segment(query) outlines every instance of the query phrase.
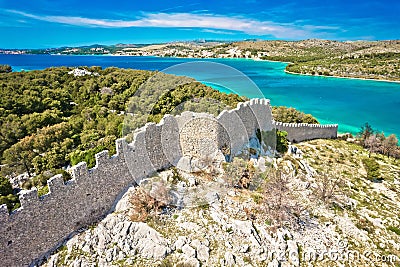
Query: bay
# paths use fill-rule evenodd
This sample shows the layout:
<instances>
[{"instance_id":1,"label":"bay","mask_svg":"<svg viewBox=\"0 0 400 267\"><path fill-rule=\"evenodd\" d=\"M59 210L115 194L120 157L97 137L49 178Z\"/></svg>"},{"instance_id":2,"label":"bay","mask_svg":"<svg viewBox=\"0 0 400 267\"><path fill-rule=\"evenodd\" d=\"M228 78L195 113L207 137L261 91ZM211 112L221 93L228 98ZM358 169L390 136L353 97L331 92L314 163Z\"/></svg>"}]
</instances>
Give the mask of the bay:
<instances>
[{"instance_id":1,"label":"bay","mask_svg":"<svg viewBox=\"0 0 400 267\"><path fill-rule=\"evenodd\" d=\"M0 64L8 64L12 66L14 71L45 69L49 67L66 66L76 67L81 66L94 66L127 68L165 71L173 74L190 76L221 91L227 92L231 91L249 97L265 97L270 99L272 105L278 105L290 106L305 112L313 114L321 123L339 123L339 132L349 132L355 134L365 122L370 123L374 129L389 134L393 133L400 137L400 83L328 77L319 77L288 74L284 72L286 63L240 59L200 59L122 56L76 56L54 55L0 55ZM216 70L212 79L207 79L194 68L176 68L177 64L190 62L214 62L232 67L249 77L251 81L240 82L234 77L238 72L220 73ZM209 72L214 72L212 68ZM243 81L243 77L239 78Z\"/></svg>"}]
</instances>

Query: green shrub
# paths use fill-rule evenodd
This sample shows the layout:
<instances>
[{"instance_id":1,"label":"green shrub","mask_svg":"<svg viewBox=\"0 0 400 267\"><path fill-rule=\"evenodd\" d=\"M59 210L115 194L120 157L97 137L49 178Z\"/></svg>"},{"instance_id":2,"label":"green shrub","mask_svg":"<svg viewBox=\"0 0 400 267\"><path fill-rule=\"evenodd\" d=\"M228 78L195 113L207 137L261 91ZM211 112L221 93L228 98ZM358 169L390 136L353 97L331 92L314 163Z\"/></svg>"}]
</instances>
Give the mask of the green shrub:
<instances>
[{"instance_id":1,"label":"green shrub","mask_svg":"<svg viewBox=\"0 0 400 267\"><path fill-rule=\"evenodd\" d=\"M287 135L288 135L286 131L282 131L278 130L276 132L277 141L276 146L276 150L281 153L286 153L288 149L289 143L288 145Z\"/></svg>"},{"instance_id":2,"label":"green shrub","mask_svg":"<svg viewBox=\"0 0 400 267\"><path fill-rule=\"evenodd\" d=\"M38 196L40 197L47 194L48 192L49 194L49 189L48 185L47 185L40 187L38 190Z\"/></svg>"},{"instance_id":3,"label":"green shrub","mask_svg":"<svg viewBox=\"0 0 400 267\"><path fill-rule=\"evenodd\" d=\"M0 194L1 196L5 196L11 194L12 194L13 188L12 190L12 186L10 182L7 178L0 176Z\"/></svg>"},{"instance_id":4,"label":"green shrub","mask_svg":"<svg viewBox=\"0 0 400 267\"><path fill-rule=\"evenodd\" d=\"M400 229L396 227L392 226L389 226L387 229L395 233L400 236Z\"/></svg>"},{"instance_id":5,"label":"green shrub","mask_svg":"<svg viewBox=\"0 0 400 267\"><path fill-rule=\"evenodd\" d=\"M6 196L0 196L0 205L6 204L9 211L11 211L20 207L20 204L19 199L17 195L10 194Z\"/></svg>"},{"instance_id":6,"label":"green shrub","mask_svg":"<svg viewBox=\"0 0 400 267\"><path fill-rule=\"evenodd\" d=\"M380 176L379 165L374 158L365 158L361 160L367 172L367 179L371 180L372 181L376 179L380 179Z\"/></svg>"},{"instance_id":7,"label":"green shrub","mask_svg":"<svg viewBox=\"0 0 400 267\"><path fill-rule=\"evenodd\" d=\"M267 145L272 147L272 148L276 145L276 150L280 153L285 153L288 149L287 131L281 131L276 129L275 131L261 131L257 128L256 135L262 145L265 146Z\"/></svg>"},{"instance_id":8,"label":"green shrub","mask_svg":"<svg viewBox=\"0 0 400 267\"><path fill-rule=\"evenodd\" d=\"M13 194L13 190L12 186L10 182L7 178L0 176L0 205L6 204L9 211L11 211L20 207L20 204L18 196Z\"/></svg>"},{"instance_id":9,"label":"green shrub","mask_svg":"<svg viewBox=\"0 0 400 267\"><path fill-rule=\"evenodd\" d=\"M106 149L107 148L103 146L99 146L94 148L82 151L83 150L76 150L74 151L70 154L71 164L74 165L78 164L80 162L86 162L89 169L95 166L96 162L95 158L95 154L96 154Z\"/></svg>"},{"instance_id":10,"label":"green shrub","mask_svg":"<svg viewBox=\"0 0 400 267\"><path fill-rule=\"evenodd\" d=\"M12 67L9 65L5 65L1 64L0 67L0 73L7 73L12 72Z\"/></svg>"}]
</instances>

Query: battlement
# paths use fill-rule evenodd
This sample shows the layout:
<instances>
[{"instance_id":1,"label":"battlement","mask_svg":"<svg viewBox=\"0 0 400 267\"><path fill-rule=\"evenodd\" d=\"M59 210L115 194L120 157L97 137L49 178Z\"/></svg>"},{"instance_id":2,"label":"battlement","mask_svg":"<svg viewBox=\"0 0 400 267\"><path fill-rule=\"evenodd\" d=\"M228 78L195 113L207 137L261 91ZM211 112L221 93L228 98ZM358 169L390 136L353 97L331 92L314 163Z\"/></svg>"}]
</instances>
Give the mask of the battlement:
<instances>
[{"instance_id":1,"label":"battlement","mask_svg":"<svg viewBox=\"0 0 400 267\"><path fill-rule=\"evenodd\" d=\"M322 138L328 139L333 138L337 138L337 134L338 126L337 124L331 124L325 125L317 124L295 123L287 123L277 122L273 121L274 128L282 131L286 131L288 134L287 139L292 142L298 142L315 139Z\"/></svg>"},{"instance_id":2,"label":"battlement","mask_svg":"<svg viewBox=\"0 0 400 267\"><path fill-rule=\"evenodd\" d=\"M229 152L233 157L244 147L255 134L257 129L268 131L276 128L287 131L290 139L298 141L316 138L329 138L336 137L337 131L337 125L287 124L273 121L269 99L252 99L247 102L238 104L236 108L229 110L225 110L216 117L205 113L184 112L178 116L166 115L158 124L150 123L135 131L133 143L128 143L124 138L116 140L116 154L110 157L108 150L95 154L96 166L90 169L84 161L70 168L72 179L65 183L61 174L48 179L49 193L42 197L38 197L36 188L20 193L21 207L9 215L5 205L0 206L0 261L5 266L25 266L33 263L40 259L51 249L61 242L72 233L80 228L96 221L109 211L120 192L133 183L138 183L144 178L159 170L172 166L176 166L185 153L190 154L197 148L200 152L204 145L202 138L215 143L215 148L219 149L223 146L229 146ZM209 129L210 135L204 129Z\"/></svg>"}]
</instances>

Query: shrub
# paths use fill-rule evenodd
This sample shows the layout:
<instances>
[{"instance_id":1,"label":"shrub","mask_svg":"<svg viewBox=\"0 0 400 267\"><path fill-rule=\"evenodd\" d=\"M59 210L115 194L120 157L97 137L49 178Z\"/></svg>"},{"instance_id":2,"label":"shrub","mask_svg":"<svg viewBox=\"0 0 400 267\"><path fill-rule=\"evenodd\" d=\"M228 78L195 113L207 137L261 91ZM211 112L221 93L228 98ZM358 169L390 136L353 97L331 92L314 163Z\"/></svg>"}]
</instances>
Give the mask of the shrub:
<instances>
[{"instance_id":1,"label":"shrub","mask_svg":"<svg viewBox=\"0 0 400 267\"><path fill-rule=\"evenodd\" d=\"M40 197L46 195L48 192L49 194L49 189L48 185L47 185L40 187L38 190L38 196Z\"/></svg>"},{"instance_id":2,"label":"shrub","mask_svg":"<svg viewBox=\"0 0 400 267\"><path fill-rule=\"evenodd\" d=\"M268 180L263 189L263 196L264 202L261 208L266 211L270 220L269 222L275 225L282 227L283 225L287 225L298 226L299 220L301 214L305 208L297 201L294 190L289 186L290 182L290 175L277 170L278 171L271 171L269 174Z\"/></svg>"},{"instance_id":3,"label":"shrub","mask_svg":"<svg viewBox=\"0 0 400 267\"><path fill-rule=\"evenodd\" d=\"M387 229L395 233L400 236L400 229L396 227L392 226L389 226Z\"/></svg>"},{"instance_id":4,"label":"shrub","mask_svg":"<svg viewBox=\"0 0 400 267\"><path fill-rule=\"evenodd\" d=\"M20 204L18 196L11 194L10 194L6 196L0 196L0 205L6 204L9 211L11 211L20 207Z\"/></svg>"},{"instance_id":5,"label":"shrub","mask_svg":"<svg viewBox=\"0 0 400 267\"><path fill-rule=\"evenodd\" d=\"M288 135L286 131L283 131L277 130L276 133L277 140L276 149L279 153L286 153L288 149L289 143L288 145L287 135Z\"/></svg>"},{"instance_id":6,"label":"shrub","mask_svg":"<svg viewBox=\"0 0 400 267\"><path fill-rule=\"evenodd\" d=\"M361 160L367 172L367 179L371 180L372 181L376 179L380 179L380 176L379 165L374 158L365 158Z\"/></svg>"},{"instance_id":7,"label":"shrub","mask_svg":"<svg viewBox=\"0 0 400 267\"><path fill-rule=\"evenodd\" d=\"M5 196L11 194L13 190L10 182L7 178L0 176L0 194L1 196Z\"/></svg>"},{"instance_id":8,"label":"shrub","mask_svg":"<svg viewBox=\"0 0 400 267\"><path fill-rule=\"evenodd\" d=\"M157 212L160 208L168 206L168 193L163 185L161 185L156 187L154 194L156 195L156 199L151 194L141 187L137 187L132 195L130 199L130 203L132 204L132 211L131 209L130 219L135 222L146 222L152 212Z\"/></svg>"},{"instance_id":9,"label":"shrub","mask_svg":"<svg viewBox=\"0 0 400 267\"><path fill-rule=\"evenodd\" d=\"M73 151L70 155L71 164L74 165L78 164L80 162L86 162L89 169L95 166L96 162L95 158L95 154L96 154L106 149L106 147L102 146L97 146L97 147L82 151L83 150L77 150Z\"/></svg>"},{"instance_id":10,"label":"shrub","mask_svg":"<svg viewBox=\"0 0 400 267\"><path fill-rule=\"evenodd\" d=\"M10 182L7 178L0 176L0 205L6 204L9 211L13 210L21 206L20 205L20 204L18 196L13 194L13 190L12 186Z\"/></svg>"}]
</instances>

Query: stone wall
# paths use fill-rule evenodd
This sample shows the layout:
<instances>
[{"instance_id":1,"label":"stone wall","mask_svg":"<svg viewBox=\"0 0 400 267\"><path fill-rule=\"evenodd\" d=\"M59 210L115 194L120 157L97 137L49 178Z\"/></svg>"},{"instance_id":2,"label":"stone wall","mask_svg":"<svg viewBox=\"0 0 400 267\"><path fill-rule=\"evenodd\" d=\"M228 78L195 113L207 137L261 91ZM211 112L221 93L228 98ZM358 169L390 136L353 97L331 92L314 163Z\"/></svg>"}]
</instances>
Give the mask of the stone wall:
<instances>
[{"instance_id":1,"label":"stone wall","mask_svg":"<svg viewBox=\"0 0 400 267\"><path fill-rule=\"evenodd\" d=\"M301 124L291 123L273 122L275 128L282 131L287 131L288 135L287 139L292 142L298 142L315 139L321 138L328 139L332 138L336 138L337 136L338 125L336 124L325 125L313 124L299 123Z\"/></svg>"},{"instance_id":2,"label":"stone wall","mask_svg":"<svg viewBox=\"0 0 400 267\"><path fill-rule=\"evenodd\" d=\"M250 138L254 136L257 129L260 129L264 131L269 131L274 128L270 103L268 99L251 99L250 101L243 103L239 103L237 108L229 111L225 110L217 117L218 122L219 122L229 135L230 143L231 155L235 155L241 151L248 142Z\"/></svg>"},{"instance_id":3,"label":"stone wall","mask_svg":"<svg viewBox=\"0 0 400 267\"><path fill-rule=\"evenodd\" d=\"M0 258L1 266L23 266L32 265L43 257L50 251L55 249L67 238L76 231L99 220L110 211L119 195L128 187L138 183L144 178L159 170L175 166L184 154L198 153L204 146L196 136L198 132L204 136L211 132L209 140L219 148L228 141L230 148L230 153L235 156L246 144L251 136L255 135L256 129L267 131L276 127L288 131L290 138L299 140L318 138L330 138L336 136L335 127L287 125L273 122L269 100L263 99L253 99L248 102L239 104L236 109L222 112L216 119L209 115L185 112L180 116L175 116L166 115L159 124L150 123L137 131L133 141L130 145L123 139L117 140L117 153L109 158L107 150L96 154L96 166L90 170L83 161L71 169L73 179L64 183L61 175L55 176L48 180L49 193L39 199L36 189L20 192L21 207L9 215L5 205L0 206ZM209 119L197 120L205 116ZM197 143L192 147L188 148L193 142ZM196 127L196 119L200 124Z\"/></svg>"}]
</instances>

